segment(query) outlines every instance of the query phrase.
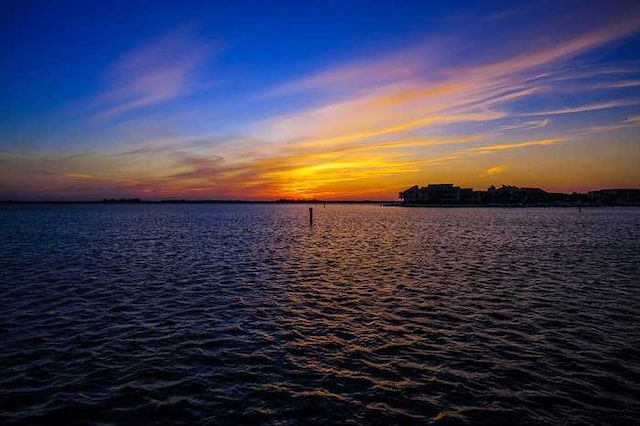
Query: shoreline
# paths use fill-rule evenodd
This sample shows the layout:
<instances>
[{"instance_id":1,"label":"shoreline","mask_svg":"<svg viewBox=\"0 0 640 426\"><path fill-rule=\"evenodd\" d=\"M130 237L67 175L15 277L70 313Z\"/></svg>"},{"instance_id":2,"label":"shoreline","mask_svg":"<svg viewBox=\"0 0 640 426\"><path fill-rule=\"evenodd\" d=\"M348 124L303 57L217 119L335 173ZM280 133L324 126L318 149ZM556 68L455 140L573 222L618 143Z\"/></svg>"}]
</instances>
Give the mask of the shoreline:
<instances>
[{"instance_id":1,"label":"shoreline","mask_svg":"<svg viewBox=\"0 0 640 426\"><path fill-rule=\"evenodd\" d=\"M615 207L640 207L640 205L630 205L626 204L614 205L553 205L551 204L541 205L530 204L524 205L496 204L497 205L477 204L476 205L470 204L463 204L459 205L451 204L416 204L412 205L394 204L382 204L386 207L420 208L580 208L592 208Z\"/></svg>"},{"instance_id":2,"label":"shoreline","mask_svg":"<svg viewBox=\"0 0 640 426\"><path fill-rule=\"evenodd\" d=\"M249 204L272 205L354 205L358 204L367 205L378 205L384 207L421 208L455 208L459 209L472 208L579 208L637 207L637 209L640 205L626 204L613 204L609 205L605 204L598 205L594 204L583 205L569 204L562 205L546 204L528 204L522 205L506 204L405 204L397 202L379 201L358 201L354 200L346 201L268 201L246 200L195 200L173 201L152 201L148 200L132 201L71 201L67 200L61 201L24 201L0 200L0 206L21 205L141 205L139 204L150 205L203 204L240 204L244 205Z\"/></svg>"}]
</instances>

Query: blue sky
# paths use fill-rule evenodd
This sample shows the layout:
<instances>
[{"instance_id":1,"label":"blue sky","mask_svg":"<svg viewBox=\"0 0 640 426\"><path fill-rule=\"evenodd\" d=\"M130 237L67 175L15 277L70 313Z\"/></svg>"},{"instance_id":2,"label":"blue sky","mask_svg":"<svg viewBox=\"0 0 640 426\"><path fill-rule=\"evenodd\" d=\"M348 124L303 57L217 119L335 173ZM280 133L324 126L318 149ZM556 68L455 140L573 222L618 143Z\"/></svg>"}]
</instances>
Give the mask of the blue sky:
<instances>
[{"instance_id":1,"label":"blue sky","mask_svg":"<svg viewBox=\"0 0 640 426\"><path fill-rule=\"evenodd\" d=\"M287 196L335 199L393 198L403 187L445 180L480 189L492 184L509 183L565 191L640 186L640 57L640 8L633 2L424 2L15 2L6 2L0 33L3 54L0 93L0 199L93 199L113 196L269 199Z\"/></svg>"}]
</instances>

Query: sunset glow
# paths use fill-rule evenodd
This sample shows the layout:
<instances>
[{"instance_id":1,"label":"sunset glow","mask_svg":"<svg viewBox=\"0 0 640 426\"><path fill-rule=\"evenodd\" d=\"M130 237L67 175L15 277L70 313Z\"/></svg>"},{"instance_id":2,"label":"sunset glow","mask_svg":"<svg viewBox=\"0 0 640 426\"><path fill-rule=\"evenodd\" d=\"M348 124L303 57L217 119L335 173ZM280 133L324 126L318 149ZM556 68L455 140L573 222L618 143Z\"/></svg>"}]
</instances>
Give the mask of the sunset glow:
<instances>
[{"instance_id":1,"label":"sunset glow","mask_svg":"<svg viewBox=\"0 0 640 426\"><path fill-rule=\"evenodd\" d=\"M504 183L570 192L610 187L640 187L640 9L637 2L551 4L543 1L519 6L496 2L477 11L464 4L445 7L423 2L369 6L369 2L306 5L295 3L277 8L264 3L229 5L192 4L168 13L84 4L74 8L16 2L4 19L2 37L3 60L2 115L0 122L0 199L29 200L90 200L113 197L268 200L282 198L359 199L394 200L400 189L429 182L450 182L479 189ZM125 14L133 23L114 30Z\"/></svg>"}]
</instances>

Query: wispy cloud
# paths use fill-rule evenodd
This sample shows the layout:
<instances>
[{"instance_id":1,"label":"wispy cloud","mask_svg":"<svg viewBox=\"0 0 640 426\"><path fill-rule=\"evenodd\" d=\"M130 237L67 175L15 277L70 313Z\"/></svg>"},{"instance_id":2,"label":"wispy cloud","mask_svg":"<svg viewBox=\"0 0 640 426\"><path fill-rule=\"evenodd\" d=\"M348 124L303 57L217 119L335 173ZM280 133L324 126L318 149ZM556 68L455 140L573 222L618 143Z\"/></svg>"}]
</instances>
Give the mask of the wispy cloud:
<instances>
[{"instance_id":1,"label":"wispy cloud","mask_svg":"<svg viewBox=\"0 0 640 426\"><path fill-rule=\"evenodd\" d=\"M633 128L640 128L640 115L635 115L624 118L623 120L609 124L604 124L586 127L577 131L574 136L577 137L603 133L619 131L619 130Z\"/></svg>"},{"instance_id":2,"label":"wispy cloud","mask_svg":"<svg viewBox=\"0 0 640 426\"><path fill-rule=\"evenodd\" d=\"M640 80L626 80L622 81L612 82L609 87L616 88L622 88L635 87L640 86Z\"/></svg>"},{"instance_id":3,"label":"wispy cloud","mask_svg":"<svg viewBox=\"0 0 640 426\"><path fill-rule=\"evenodd\" d=\"M640 101L636 100L616 100L607 102L597 103L559 109L524 113L518 114L520 116L541 116L554 115L571 114L587 112L605 109L623 107L631 106L640 104Z\"/></svg>"},{"instance_id":4,"label":"wispy cloud","mask_svg":"<svg viewBox=\"0 0 640 426\"><path fill-rule=\"evenodd\" d=\"M547 127L549 123L549 119L547 117L546 119L529 121L520 122L512 123L514 124L503 125L498 128L499 131L520 131L538 129Z\"/></svg>"},{"instance_id":5,"label":"wispy cloud","mask_svg":"<svg viewBox=\"0 0 640 426\"><path fill-rule=\"evenodd\" d=\"M479 66L461 66L447 70L432 69L427 72L413 57L406 62L380 59L376 66L366 70L364 84L371 79L370 90L362 90L361 85L343 100L313 107L303 111L269 119L257 127L256 132L277 143L285 143L290 147L305 145L331 147L384 137L401 138L403 134L437 126L474 122L490 124L501 119L531 116L546 116L587 112L603 109L635 105L636 100L614 100L561 109L524 113L509 112L505 105L541 94L552 89L541 84L550 84L549 73L545 74L545 67L553 69L582 53L639 31L634 19L623 19L616 24L602 27L589 32L567 37L551 46L531 49L512 56ZM352 68L343 66L278 86L272 90L281 95L310 88L329 90L337 81L354 79L365 69L356 63ZM500 131L529 131L546 127L550 121L542 119L512 124L495 124L494 129ZM389 70L409 70L407 76ZM530 78L537 75L538 81Z\"/></svg>"},{"instance_id":6,"label":"wispy cloud","mask_svg":"<svg viewBox=\"0 0 640 426\"><path fill-rule=\"evenodd\" d=\"M179 30L135 49L124 55L107 73L107 88L99 97L96 103L99 107L99 111L95 116L105 119L176 98L190 92L193 88L193 83L190 78L197 67L215 51L216 44L199 40L186 30Z\"/></svg>"},{"instance_id":7,"label":"wispy cloud","mask_svg":"<svg viewBox=\"0 0 640 426\"><path fill-rule=\"evenodd\" d=\"M505 142L491 145L487 145L476 147L469 147L457 150L446 154L434 156L424 161L424 165L447 165L454 161L464 158L479 156L485 156L498 153L502 153L515 150L519 150L525 148L544 146L550 146L566 142L566 139L551 139L529 140L513 142ZM485 174L480 177L487 176Z\"/></svg>"},{"instance_id":8,"label":"wispy cloud","mask_svg":"<svg viewBox=\"0 0 640 426\"><path fill-rule=\"evenodd\" d=\"M592 89L604 89L621 88L625 88L636 87L640 86L640 80L634 80L630 79L628 80L621 80L603 83L599 83L592 85Z\"/></svg>"},{"instance_id":9,"label":"wispy cloud","mask_svg":"<svg viewBox=\"0 0 640 426\"><path fill-rule=\"evenodd\" d=\"M619 18L615 25L607 25L589 32L573 36L561 42L549 47L542 48L513 56L506 59L488 64L470 68L462 71L457 70L451 72L455 74L463 74L469 76L491 76L496 77L504 75L508 75L534 69L560 61L570 59L590 50L615 40L635 34L640 31L640 19L632 14L632 16Z\"/></svg>"},{"instance_id":10,"label":"wispy cloud","mask_svg":"<svg viewBox=\"0 0 640 426\"><path fill-rule=\"evenodd\" d=\"M606 70L605 66L586 69L572 60L580 55L638 31L624 19L614 25L597 27L593 31L557 39L553 45L526 44L517 53L481 56L485 61L445 61L444 66L415 54L390 54L369 61L354 61L298 76L259 93L270 102L286 102L289 96L310 95L305 107L280 115L267 115L242 127L247 133L237 139L177 138L176 141L147 141L120 151L83 157L0 157L5 164L19 164L21 170L45 170L29 183L34 189L47 183L50 188L75 188L80 194L142 194L148 197L279 198L284 196L352 198L361 194L395 194L398 187L429 177L435 167L441 167L447 180L450 176L466 176L469 185L477 182L478 177L498 176L506 170L516 176L516 162L511 161L519 154L523 158L541 151L547 156L580 141L583 134L637 127L640 123L635 106L640 103L632 94L595 93L596 97L584 96L583 92L564 99L556 89L567 82L579 81L589 95L595 95L592 86L601 81L594 69ZM214 46L200 42L187 33L176 33L128 53L110 70L108 89L99 98L97 115L105 119L166 102L190 92L195 71L215 50ZM607 117L604 124L583 129L581 134L561 127L574 119L576 115L601 111L617 118ZM634 87L636 80L613 65L607 75L621 78L621 87ZM24 175L11 175L0 168L0 181L20 181ZM340 96L330 99L311 95L339 89ZM468 172L453 166L462 162L473 165ZM532 110L546 104L548 109Z\"/></svg>"},{"instance_id":11,"label":"wispy cloud","mask_svg":"<svg viewBox=\"0 0 640 426\"><path fill-rule=\"evenodd\" d=\"M224 160L222 156L215 155L211 156L200 156L184 154L180 154L179 163L181 167L186 167L187 170L180 171L169 176L170 179L177 179L186 180L191 179L210 178L216 175L221 169L220 165Z\"/></svg>"},{"instance_id":12,"label":"wispy cloud","mask_svg":"<svg viewBox=\"0 0 640 426\"><path fill-rule=\"evenodd\" d=\"M466 151L472 153L484 154L508 150L533 146L537 146L554 145L563 141L560 139L543 139L541 140L537 140L527 141L512 143L505 143L485 146L470 148Z\"/></svg>"},{"instance_id":13,"label":"wispy cloud","mask_svg":"<svg viewBox=\"0 0 640 426\"><path fill-rule=\"evenodd\" d=\"M261 96L266 97L275 97L313 90L322 90L344 88L348 84L350 89L356 86L364 86L374 84L378 84L392 80L408 78L415 74L415 61L409 59L408 55L403 57L386 58L382 60L374 60L346 65L329 69L279 85L269 90Z\"/></svg>"}]
</instances>

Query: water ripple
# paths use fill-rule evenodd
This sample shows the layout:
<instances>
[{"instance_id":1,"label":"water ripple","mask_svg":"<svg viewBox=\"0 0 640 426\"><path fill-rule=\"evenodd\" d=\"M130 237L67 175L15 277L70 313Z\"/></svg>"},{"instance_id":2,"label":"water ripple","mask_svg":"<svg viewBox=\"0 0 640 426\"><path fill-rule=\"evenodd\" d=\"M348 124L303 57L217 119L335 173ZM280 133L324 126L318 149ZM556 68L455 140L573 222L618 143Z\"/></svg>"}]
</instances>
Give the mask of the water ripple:
<instances>
[{"instance_id":1,"label":"water ripple","mask_svg":"<svg viewBox=\"0 0 640 426\"><path fill-rule=\"evenodd\" d=\"M319 423L362 424L635 424L640 416L640 261L640 209L585 209L581 214L571 209L407 209L372 206L317 206L314 227L308 227L305 205L18 205L0 207L0 314L0 421L7 424L96 423L272 424Z\"/></svg>"}]
</instances>

